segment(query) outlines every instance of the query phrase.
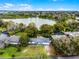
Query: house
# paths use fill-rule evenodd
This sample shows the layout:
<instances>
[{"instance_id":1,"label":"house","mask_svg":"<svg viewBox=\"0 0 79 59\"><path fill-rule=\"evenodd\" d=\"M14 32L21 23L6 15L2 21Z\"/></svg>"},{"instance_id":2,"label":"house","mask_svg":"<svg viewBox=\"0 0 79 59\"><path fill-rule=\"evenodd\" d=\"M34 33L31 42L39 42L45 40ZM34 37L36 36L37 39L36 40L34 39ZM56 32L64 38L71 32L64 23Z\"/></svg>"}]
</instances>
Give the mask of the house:
<instances>
[{"instance_id":1,"label":"house","mask_svg":"<svg viewBox=\"0 0 79 59\"><path fill-rule=\"evenodd\" d=\"M30 38L29 44L40 44L45 45L49 45L51 41L49 38L46 38L41 36L37 36L37 38Z\"/></svg>"},{"instance_id":2,"label":"house","mask_svg":"<svg viewBox=\"0 0 79 59\"><path fill-rule=\"evenodd\" d=\"M66 36L63 32L57 31L59 32L55 32L51 37L54 39L61 39L61 38Z\"/></svg>"},{"instance_id":3,"label":"house","mask_svg":"<svg viewBox=\"0 0 79 59\"><path fill-rule=\"evenodd\" d=\"M4 30L0 32L3 34L7 35L10 34L6 31Z\"/></svg>"},{"instance_id":4,"label":"house","mask_svg":"<svg viewBox=\"0 0 79 59\"><path fill-rule=\"evenodd\" d=\"M27 43L32 44L40 44L45 45L49 45L51 41L50 40L49 38L45 38L45 37L40 36L36 38L30 38L30 41ZM15 44L15 45L19 44L20 36L12 35L14 36L9 37L8 39L8 43L11 44Z\"/></svg>"},{"instance_id":5,"label":"house","mask_svg":"<svg viewBox=\"0 0 79 59\"><path fill-rule=\"evenodd\" d=\"M8 35L3 33L1 33L0 36L0 41L3 41L8 38Z\"/></svg>"},{"instance_id":6,"label":"house","mask_svg":"<svg viewBox=\"0 0 79 59\"><path fill-rule=\"evenodd\" d=\"M65 35L52 35L53 40L54 39L58 39L65 38L67 36Z\"/></svg>"},{"instance_id":7,"label":"house","mask_svg":"<svg viewBox=\"0 0 79 59\"><path fill-rule=\"evenodd\" d=\"M10 36L8 39L8 43L11 44L16 44L14 45L19 44L20 36L12 35L14 36Z\"/></svg>"},{"instance_id":8,"label":"house","mask_svg":"<svg viewBox=\"0 0 79 59\"><path fill-rule=\"evenodd\" d=\"M76 17L75 23L76 22L78 22L79 24L79 17Z\"/></svg>"},{"instance_id":9,"label":"house","mask_svg":"<svg viewBox=\"0 0 79 59\"><path fill-rule=\"evenodd\" d=\"M1 33L0 36L0 48L4 47L6 43L7 44L13 44L14 45L19 44L19 42L20 36L18 36L14 35L9 37L7 34Z\"/></svg>"},{"instance_id":10,"label":"house","mask_svg":"<svg viewBox=\"0 0 79 59\"><path fill-rule=\"evenodd\" d=\"M4 48L5 46L5 42L8 38L8 35L3 33L1 33L0 36L0 48Z\"/></svg>"},{"instance_id":11,"label":"house","mask_svg":"<svg viewBox=\"0 0 79 59\"><path fill-rule=\"evenodd\" d=\"M79 36L79 32L64 32L65 35L69 35L74 37L75 36Z\"/></svg>"},{"instance_id":12,"label":"house","mask_svg":"<svg viewBox=\"0 0 79 59\"><path fill-rule=\"evenodd\" d=\"M76 20L79 21L79 17L76 17Z\"/></svg>"},{"instance_id":13,"label":"house","mask_svg":"<svg viewBox=\"0 0 79 59\"><path fill-rule=\"evenodd\" d=\"M63 34L57 33L51 36L53 39L59 39L72 36L72 37L79 36L79 32L63 32Z\"/></svg>"},{"instance_id":14,"label":"house","mask_svg":"<svg viewBox=\"0 0 79 59\"><path fill-rule=\"evenodd\" d=\"M59 31L58 31L53 34L55 35L64 35L64 33Z\"/></svg>"}]
</instances>

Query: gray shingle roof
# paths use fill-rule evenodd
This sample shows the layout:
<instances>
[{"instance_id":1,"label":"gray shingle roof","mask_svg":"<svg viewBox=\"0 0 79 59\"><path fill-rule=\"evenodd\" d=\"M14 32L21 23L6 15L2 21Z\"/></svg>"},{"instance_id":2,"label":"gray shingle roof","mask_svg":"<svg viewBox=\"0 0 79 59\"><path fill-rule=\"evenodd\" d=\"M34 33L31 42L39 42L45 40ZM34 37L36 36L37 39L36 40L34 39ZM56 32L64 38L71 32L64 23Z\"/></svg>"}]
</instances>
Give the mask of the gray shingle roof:
<instances>
[{"instance_id":1,"label":"gray shingle roof","mask_svg":"<svg viewBox=\"0 0 79 59\"><path fill-rule=\"evenodd\" d=\"M66 34L74 36L79 36L79 32L63 32Z\"/></svg>"},{"instance_id":2,"label":"gray shingle roof","mask_svg":"<svg viewBox=\"0 0 79 59\"><path fill-rule=\"evenodd\" d=\"M9 42L11 44L18 44L19 42L20 36L12 35L14 36L9 37L8 43Z\"/></svg>"},{"instance_id":3,"label":"gray shingle roof","mask_svg":"<svg viewBox=\"0 0 79 59\"><path fill-rule=\"evenodd\" d=\"M40 36L36 38L30 38L30 39L29 43L32 44L50 44L50 39L49 38L45 38L45 37Z\"/></svg>"},{"instance_id":4,"label":"gray shingle roof","mask_svg":"<svg viewBox=\"0 0 79 59\"><path fill-rule=\"evenodd\" d=\"M5 34L1 33L0 36L0 41L3 41L8 38L7 34Z\"/></svg>"}]
</instances>

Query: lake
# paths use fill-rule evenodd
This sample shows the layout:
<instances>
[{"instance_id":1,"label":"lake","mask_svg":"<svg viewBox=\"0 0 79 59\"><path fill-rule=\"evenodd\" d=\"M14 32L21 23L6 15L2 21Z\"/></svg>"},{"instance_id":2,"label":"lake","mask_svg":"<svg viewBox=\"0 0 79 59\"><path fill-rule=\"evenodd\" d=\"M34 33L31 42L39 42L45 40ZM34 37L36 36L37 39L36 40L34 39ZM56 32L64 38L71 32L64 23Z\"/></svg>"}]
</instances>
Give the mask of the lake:
<instances>
[{"instance_id":1,"label":"lake","mask_svg":"<svg viewBox=\"0 0 79 59\"><path fill-rule=\"evenodd\" d=\"M56 21L47 19L37 18L28 18L26 19L2 19L5 21L12 21L16 23L22 23L28 25L30 23L35 23L38 28L42 25L44 24L53 25L57 22Z\"/></svg>"}]
</instances>

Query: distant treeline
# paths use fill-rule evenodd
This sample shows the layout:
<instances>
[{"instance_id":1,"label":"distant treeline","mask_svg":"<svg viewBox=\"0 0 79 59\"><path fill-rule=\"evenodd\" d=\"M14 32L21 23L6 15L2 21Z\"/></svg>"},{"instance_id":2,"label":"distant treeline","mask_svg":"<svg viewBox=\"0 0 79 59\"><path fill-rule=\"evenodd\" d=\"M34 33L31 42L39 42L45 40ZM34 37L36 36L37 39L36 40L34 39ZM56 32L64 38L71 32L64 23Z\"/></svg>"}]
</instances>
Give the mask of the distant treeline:
<instances>
[{"instance_id":1,"label":"distant treeline","mask_svg":"<svg viewBox=\"0 0 79 59\"><path fill-rule=\"evenodd\" d=\"M79 16L79 12L77 11L0 11L0 18L3 19L12 18L10 19L14 18L12 19L17 18L23 18L36 17L50 19L54 19L58 20L63 19L75 19L76 16Z\"/></svg>"}]
</instances>

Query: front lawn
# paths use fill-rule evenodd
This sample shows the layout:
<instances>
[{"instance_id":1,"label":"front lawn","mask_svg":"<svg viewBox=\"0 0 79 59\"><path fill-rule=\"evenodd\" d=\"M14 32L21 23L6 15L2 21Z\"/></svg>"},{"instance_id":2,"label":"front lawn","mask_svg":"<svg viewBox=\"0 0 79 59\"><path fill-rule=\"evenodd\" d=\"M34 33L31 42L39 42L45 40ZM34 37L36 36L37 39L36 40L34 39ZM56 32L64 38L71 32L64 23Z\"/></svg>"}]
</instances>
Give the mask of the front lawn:
<instances>
[{"instance_id":1,"label":"front lawn","mask_svg":"<svg viewBox=\"0 0 79 59\"><path fill-rule=\"evenodd\" d=\"M0 57L12 57L12 55L15 55L15 57L33 57L34 58L39 57L43 57L47 58L46 51L45 53L44 46L40 45L30 45L24 48L21 48L23 49L19 52L17 52L17 48L13 47L8 47L4 49L0 49Z\"/></svg>"},{"instance_id":2,"label":"front lawn","mask_svg":"<svg viewBox=\"0 0 79 59\"><path fill-rule=\"evenodd\" d=\"M24 55L29 57L30 56L35 56L42 55L46 55L46 53L44 49L44 46L38 45L29 45L29 46L25 48L22 52L23 54L24 52Z\"/></svg>"},{"instance_id":3,"label":"front lawn","mask_svg":"<svg viewBox=\"0 0 79 59\"><path fill-rule=\"evenodd\" d=\"M0 27L0 29L1 31L5 29L5 28Z\"/></svg>"}]
</instances>

